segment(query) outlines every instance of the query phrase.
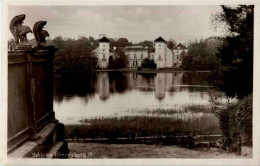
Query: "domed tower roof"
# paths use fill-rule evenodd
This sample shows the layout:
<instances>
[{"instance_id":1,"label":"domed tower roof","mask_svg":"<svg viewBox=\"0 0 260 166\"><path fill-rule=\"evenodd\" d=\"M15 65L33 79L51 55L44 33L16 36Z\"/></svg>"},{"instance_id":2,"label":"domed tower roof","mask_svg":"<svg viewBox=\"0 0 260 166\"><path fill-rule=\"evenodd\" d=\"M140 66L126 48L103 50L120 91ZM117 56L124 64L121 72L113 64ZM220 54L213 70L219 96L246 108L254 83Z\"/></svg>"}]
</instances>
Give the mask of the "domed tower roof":
<instances>
[{"instance_id":1,"label":"domed tower roof","mask_svg":"<svg viewBox=\"0 0 260 166\"><path fill-rule=\"evenodd\" d=\"M110 41L105 37L101 38L98 42L106 42L110 43Z\"/></svg>"},{"instance_id":2,"label":"domed tower roof","mask_svg":"<svg viewBox=\"0 0 260 166\"><path fill-rule=\"evenodd\" d=\"M165 42L166 44L166 42L160 35L160 37L154 40L154 42Z\"/></svg>"}]
</instances>

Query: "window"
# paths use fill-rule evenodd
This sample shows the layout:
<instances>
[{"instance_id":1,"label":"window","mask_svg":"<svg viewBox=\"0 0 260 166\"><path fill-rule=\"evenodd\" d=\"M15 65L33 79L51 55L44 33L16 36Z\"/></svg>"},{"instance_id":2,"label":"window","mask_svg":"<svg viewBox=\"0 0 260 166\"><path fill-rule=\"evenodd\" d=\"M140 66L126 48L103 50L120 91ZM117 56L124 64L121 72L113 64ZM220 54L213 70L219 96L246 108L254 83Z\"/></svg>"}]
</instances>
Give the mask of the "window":
<instances>
[{"instance_id":1,"label":"window","mask_svg":"<svg viewBox=\"0 0 260 166\"><path fill-rule=\"evenodd\" d=\"M178 60L178 56L177 54L177 58Z\"/></svg>"},{"instance_id":2,"label":"window","mask_svg":"<svg viewBox=\"0 0 260 166\"><path fill-rule=\"evenodd\" d=\"M159 48L161 46L159 43Z\"/></svg>"},{"instance_id":3,"label":"window","mask_svg":"<svg viewBox=\"0 0 260 166\"><path fill-rule=\"evenodd\" d=\"M103 59L105 59L105 55L103 53Z\"/></svg>"},{"instance_id":4,"label":"window","mask_svg":"<svg viewBox=\"0 0 260 166\"><path fill-rule=\"evenodd\" d=\"M105 49L103 49L103 52L105 52Z\"/></svg>"},{"instance_id":5,"label":"window","mask_svg":"<svg viewBox=\"0 0 260 166\"><path fill-rule=\"evenodd\" d=\"M102 46L105 47L105 45Z\"/></svg>"},{"instance_id":6,"label":"window","mask_svg":"<svg viewBox=\"0 0 260 166\"><path fill-rule=\"evenodd\" d=\"M143 54L141 54L141 59L143 59Z\"/></svg>"},{"instance_id":7,"label":"window","mask_svg":"<svg viewBox=\"0 0 260 166\"><path fill-rule=\"evenodd\" d=\"M159 55L159 59L161 59L161 55Z\"/></svg>"},{"instance_id":8,"label":"window","mask_svg":"<svg viewBox=\"0 0 260 166\"><path fill-rule=\"evenodd\" d=\"M134 54L134 58L136 58L136 54Z\"/></svg>"}]
</instances>

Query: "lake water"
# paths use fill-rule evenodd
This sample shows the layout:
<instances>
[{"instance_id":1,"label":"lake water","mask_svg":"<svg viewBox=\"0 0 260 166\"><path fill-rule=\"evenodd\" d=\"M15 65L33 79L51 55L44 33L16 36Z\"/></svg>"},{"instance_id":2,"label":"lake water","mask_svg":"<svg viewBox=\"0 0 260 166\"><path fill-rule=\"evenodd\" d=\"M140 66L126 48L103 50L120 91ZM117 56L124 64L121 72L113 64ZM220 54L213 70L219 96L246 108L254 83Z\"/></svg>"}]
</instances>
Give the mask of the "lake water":
<instances>
[{"instance_id":1,"label":"lake water","mask_svg":"<svg viewBox=\"0 0 260 166\"><path fill-rule=\"evenodd\" d=\"M218 123L217 118L211 112L183 112L187 106L202 106L210 109L209 99L223 94L217 90L206 82L206 78L209 73L205 72L183 72L148 74L125 72L97 72L95 77L91 78L55 78L54 83L54 109L57 119L64 124L78 124L81 120L100 117L129 116L135 115L140 116L177 116L180 118L188 119L193 117L210 116L209 121L213 121L212 123ZM172 114L166 111L173 109L183 111L181 114Z\"/></svg>"}]
</instances>

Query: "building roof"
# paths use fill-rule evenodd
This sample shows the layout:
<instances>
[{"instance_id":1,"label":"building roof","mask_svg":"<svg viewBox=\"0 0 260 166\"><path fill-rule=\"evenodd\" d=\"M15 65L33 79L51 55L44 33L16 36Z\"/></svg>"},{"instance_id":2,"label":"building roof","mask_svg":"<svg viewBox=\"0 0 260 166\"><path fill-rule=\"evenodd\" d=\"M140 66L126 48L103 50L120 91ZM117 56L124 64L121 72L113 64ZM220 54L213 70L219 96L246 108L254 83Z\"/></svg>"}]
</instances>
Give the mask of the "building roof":
<instances>
[{"instance_id":1,"label":"building roof","mask_svg":"<svg viewBox=\"0 0 260 166\"><path fill-rule=\"evenodd\" d=\"M166 44L166 42L160 35L160 37L154 40L154 42L165 42Z\"/></svg>"},{"instance_id":2,"label":"building roof","mask_svg":"<svg viewBox=\"0 0 260 166\"><path fill-rule=\"evenodd\" d=\"M155 52L155 48L153 47L148 47L148 52L150 53Z\"/></svg>"},{"instance_id":3,"label":"building roof","mask_svg":"<svg viewBox=\"0 0 260 166\"><path fill-rule=\"evenodd\" d=\"M104 37L97 42L106 42L110 43L110 41L105 37Z\"/></svg>"},{"instance_id":4,"label":"building roof","mask_svg":"<svg viewBox=\"0 0 260 166\"><path fill-rule=\"evenodd\" d=\"M125 51L129 51L136 50L140 51L141 50L146 51L147 49L147 48L140 46L127 46L126 48L125 46Z\"/></svg>"},{"instance_id":5,"label":"building roof","mask_svg":"<svg viewBox=\"0 0 260 166\"><path fill-rule=\"evenodd\" d=\"M178 49L178 47L181 49L186 49L188 48L181 43L180 43L173 49Z\"/></svg>"}]
</instances>

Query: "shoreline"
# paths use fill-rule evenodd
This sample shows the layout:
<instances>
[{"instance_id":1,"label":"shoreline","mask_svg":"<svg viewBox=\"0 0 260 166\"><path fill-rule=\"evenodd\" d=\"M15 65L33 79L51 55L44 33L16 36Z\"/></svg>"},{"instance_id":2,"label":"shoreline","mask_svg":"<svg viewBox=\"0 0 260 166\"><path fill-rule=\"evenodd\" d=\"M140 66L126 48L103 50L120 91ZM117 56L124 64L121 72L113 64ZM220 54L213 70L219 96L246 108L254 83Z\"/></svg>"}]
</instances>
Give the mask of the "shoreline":
<instances>
[{"instance_id":1,"label":"shoreline","mask_svg":"<svg viewBox=\"0 0 260 166\"><path fill-rule=\"evenodd\" d=\"M184 72L205 72L209 73L212 71L208 70L193 70L195 71L189 70L191 71L187 70L184 70L176 68L157 69L145 69L139 70L136 68L123 68L121 69L97 69L93 71L96 72L126 72L143 73L167 73Z\"/></svg>"},{"instance_id":2,"label":"shoreline","mask_svg":"<svg viewBox=\"0 0 260 166\"><path fill-rule=\"evenodd\" d=\"M123 68L121 69L116 69L118 70L112 69L96 69L92 72L94 73L107 72L118 72L139 73L148 74L165 73L209 73L212 71L208 70L184 70L171 68L171 69L153 69L147 69L137 70L137 68L131 68L133 69L127 68ZM59 74L54 74L54 77L60 78L58 77L62 77L65 75ZM87 76L83 74L74 74L72 75L67 75L70 76Z\"/></svg>"}]
</instances>

